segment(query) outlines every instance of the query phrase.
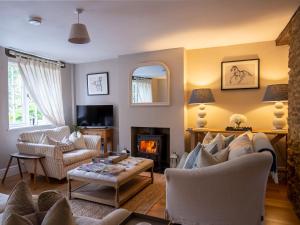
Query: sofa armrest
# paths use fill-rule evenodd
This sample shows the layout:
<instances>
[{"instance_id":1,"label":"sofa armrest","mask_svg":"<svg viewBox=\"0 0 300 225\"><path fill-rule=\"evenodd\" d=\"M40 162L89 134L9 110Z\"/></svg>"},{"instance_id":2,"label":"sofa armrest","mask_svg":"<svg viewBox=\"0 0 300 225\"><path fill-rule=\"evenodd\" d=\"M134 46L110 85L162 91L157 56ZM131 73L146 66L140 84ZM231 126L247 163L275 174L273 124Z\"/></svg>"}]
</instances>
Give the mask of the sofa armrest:
<instances>
[{"instance_id":1,"label":"sofa armrest","mask_svg":"<svg viewBox=\"0 0 300 225\"><path fill-rule=\"evenodd\" d=\"M97 135L83 135L85 143L88 149L93 149L100 150L101 144L101 136Z\"/></svg>"},{"instance_id":2,"label":"sofa armrest","mask_svg":"<svg viewBox=\"0 0 300 225\"><path fill-rule=\"evenodd\" d=\"M46 157L50 157L56 159L63 159L63 155L61 150L60 148L53 145L36 144L34 143L19 142L18 144L17 142L17 147L20 153L29 154L40 154L45 156Z\"/></svg>"},{"instance_id":3,"label":"sofa armrest","mask_svg":"<svg viewBox=\"0 0 300 225\"><path fill-rule=\"evenodd\" d=\"M222 221L227 224L237 225L240 224L249 225L260 224L262 215L263 217L265 192L269 171L272 161L272 157L270 153L254 153L216 165L198 169L187 170L181 169L165 169L166 181L166 213L173 222L183 224L193 224L197 222L200 224L218 224Z\"/></svg>"}]
</instances>

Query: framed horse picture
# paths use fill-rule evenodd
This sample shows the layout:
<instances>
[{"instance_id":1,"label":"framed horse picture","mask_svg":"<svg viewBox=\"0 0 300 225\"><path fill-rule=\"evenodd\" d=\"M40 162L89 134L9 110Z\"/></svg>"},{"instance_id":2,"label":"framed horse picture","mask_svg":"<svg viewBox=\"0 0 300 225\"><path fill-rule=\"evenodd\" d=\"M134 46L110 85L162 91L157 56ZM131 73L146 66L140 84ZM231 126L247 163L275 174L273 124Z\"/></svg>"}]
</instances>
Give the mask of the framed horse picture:
<instances>
[{"instance_id":1,"label":"framed horse picture","mask_svg":"<svg viewBox=\"0 0 300 225\"><path fill-rule=\"evenodd\" d=\"M102 73L97 73L87 74L87 91L89 96L94 95L109 95L109 83L108 72L100 72Z\"/></svg>"},{"instance_id":2,"label":"framed horse picture","mask_svg":"<svg viewBox=\"0 0 300 225\"><path fill-rule=\"evenodd\" d=\"M260 63L259 59L249 59L247 60L230 61L222 62L221 65L221 90L230 90L251 89L258 89L260 84Z\"/></svg>"}]
</instances>

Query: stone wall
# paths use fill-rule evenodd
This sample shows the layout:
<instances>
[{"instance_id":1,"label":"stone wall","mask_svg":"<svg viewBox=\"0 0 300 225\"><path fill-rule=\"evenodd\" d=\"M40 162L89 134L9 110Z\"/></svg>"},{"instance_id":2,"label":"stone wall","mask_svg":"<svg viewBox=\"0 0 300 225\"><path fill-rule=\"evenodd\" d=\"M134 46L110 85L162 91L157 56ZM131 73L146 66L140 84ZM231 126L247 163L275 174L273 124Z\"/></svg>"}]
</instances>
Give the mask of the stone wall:
<instances>
[{"instance_id":1,"label":"stone wall","mask_svg":"<svg viewBox=\"0 0 300 225\"><path fill-rule=\"evenodd\" d=\"M290 36L289 45L290 43L289 58L289 66L290 70L289 75L289 97L288 106L289 110L288 114L289 134L288 162L288 195L294 206L297 214L300 218L300 11L298 10L292 19L291 23L291 27L289 28Z\"/></svg>"}]
</instances>

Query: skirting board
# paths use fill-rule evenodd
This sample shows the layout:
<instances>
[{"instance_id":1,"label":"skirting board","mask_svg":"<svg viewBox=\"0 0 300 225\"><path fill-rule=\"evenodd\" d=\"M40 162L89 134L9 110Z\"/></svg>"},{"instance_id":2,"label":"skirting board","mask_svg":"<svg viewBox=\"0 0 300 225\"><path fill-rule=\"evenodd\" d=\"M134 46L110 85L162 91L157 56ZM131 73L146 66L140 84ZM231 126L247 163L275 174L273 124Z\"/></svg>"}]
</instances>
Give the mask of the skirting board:
<instances>
[{"instance_id":1,"label":"skirting board","mask_svg":"<svg viewBox=\"0 0 300 225\"><path fill-rule=\"evenodd\" d=\"M18 165L13 165L11 166L10 167L8 171L7 176L8 177L13 176L19 174L19 172ZM6 170L6 168L2 168L4 169L0 169L0 175L1 179L2 179ZM26 171L25 167L21 164L22 172L23 173L27 172Z\"/></svg>"}]
</instances>

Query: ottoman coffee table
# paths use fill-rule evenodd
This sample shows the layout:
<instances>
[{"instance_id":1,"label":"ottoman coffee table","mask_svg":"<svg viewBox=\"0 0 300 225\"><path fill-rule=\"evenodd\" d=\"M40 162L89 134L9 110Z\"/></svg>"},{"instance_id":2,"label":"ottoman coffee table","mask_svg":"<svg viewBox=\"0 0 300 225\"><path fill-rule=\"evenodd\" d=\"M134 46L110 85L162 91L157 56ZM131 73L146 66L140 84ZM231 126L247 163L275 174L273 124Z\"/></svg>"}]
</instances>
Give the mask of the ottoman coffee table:
<instances>
[{"instance_id":1,"label":"ottoman coffee table","mask_svg":"<svg viewBox=\"0 0 300 225\"><path fill-rule=\"evenodd\" d=\"M73 198L77 198L99 203L113 206L117 208L126 201L132 197L148 185L153 183L153 168L154 164L152 159L143 159L142 161L135 165L125 169L126 170L121 172L117 175L105 174L94 172L89 172L76 168L69 171L67 175L68 183L68 193L69 199ZM85 184L79 187L72 190L72 181L80 181ZM150 171L150 175L145 174L143 173L149 171Z\"/></svg>"}]
</instances>

